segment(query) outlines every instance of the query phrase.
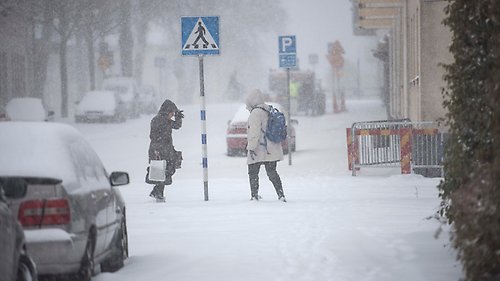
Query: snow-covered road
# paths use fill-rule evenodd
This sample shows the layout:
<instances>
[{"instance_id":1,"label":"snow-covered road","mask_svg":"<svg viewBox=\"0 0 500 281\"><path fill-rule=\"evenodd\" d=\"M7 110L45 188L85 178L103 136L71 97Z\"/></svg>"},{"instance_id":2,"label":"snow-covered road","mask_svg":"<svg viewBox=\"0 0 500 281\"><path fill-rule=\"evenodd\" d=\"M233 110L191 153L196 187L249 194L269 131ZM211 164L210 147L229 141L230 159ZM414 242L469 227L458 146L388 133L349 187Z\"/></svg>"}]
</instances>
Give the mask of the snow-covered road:
<instances>
[{"instance_id":1,"label":"snow-covered road","mask_svg":"<svg viewBox=\"0 0 500 281\"><path fill-rule=\"evenodd\" d=\"M297 137L297 153L293 154L292 165L288 165L288 158L279 164L278 169L283 181L288 203L279 202L265 172L261 171L261 194L265 199L258 202L250 201L245 158L225 156L225 126L239 104L209 104L207 108L209 165L209 202L203 201L199 108L195 106L183 106L186 116L183 128L173 135L176 148L183 151L183 168L174 175L174 184L166 189L166 203L156 203L148 196L150 188L144 181L147 153L150 115L121 124L79 124L75 125L89 140L103 160L108 170L124 170L130 172L132 184L121 188L127 204L130 256L124 268L115 273L102 273L93 278L98 281L117 280L123 281L142 280L232 280L406 280L458 280L461 275L461 267L455 260L455 253L449 246L447 232L435 239L433 235L439 226L435 221L426 219L435 213L439 204L436 187L440 179L430 179L415 175L402 176L393 170L362 171L358 177L352 177L347 169L345 128L357 121L385 119L384 109L376 99L347 102L348 112L317 117L298 116Z\"/></svg>"}]
</instances>

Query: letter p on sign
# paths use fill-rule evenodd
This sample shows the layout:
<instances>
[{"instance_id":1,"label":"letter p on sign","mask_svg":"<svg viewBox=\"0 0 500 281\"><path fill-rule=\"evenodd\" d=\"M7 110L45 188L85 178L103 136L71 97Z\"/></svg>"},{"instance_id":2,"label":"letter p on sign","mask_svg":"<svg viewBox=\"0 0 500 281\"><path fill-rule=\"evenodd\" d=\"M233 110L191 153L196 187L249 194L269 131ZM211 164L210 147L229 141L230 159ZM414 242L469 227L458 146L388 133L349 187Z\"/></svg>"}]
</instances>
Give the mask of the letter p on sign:
<instances>
[{"instance_id":1,"label":"letter p on sign","mask_svg":"<svg viewBox=\"0 0 500 281\"><path fill-rule=\"evenodd\" d=\"M279 36L279 53L296 53L296 43L295 36Z\"/></svg>"}]
</instances>

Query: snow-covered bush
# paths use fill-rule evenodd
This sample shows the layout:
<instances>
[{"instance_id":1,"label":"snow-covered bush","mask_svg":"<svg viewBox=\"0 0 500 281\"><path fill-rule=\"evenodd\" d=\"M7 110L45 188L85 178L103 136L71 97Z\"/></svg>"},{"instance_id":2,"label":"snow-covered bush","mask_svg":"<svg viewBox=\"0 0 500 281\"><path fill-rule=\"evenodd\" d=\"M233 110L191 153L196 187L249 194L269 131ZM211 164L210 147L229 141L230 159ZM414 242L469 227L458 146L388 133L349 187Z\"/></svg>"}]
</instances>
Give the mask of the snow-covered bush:
<instances>
[{"instance_id":1,"label":"snow-covered bush","mask_svg":"<svg viewBox=\"0 0 500 281\"><path fill-rule=\"evenodd\" d=\"M448 111L447 118L451 136L447 147L445 165L446 176L439 186L442 200L441 213L453 227L452 243L457 249L464 268L467 280L500 280L500 0L450 0L446 10L447 16L444 22L451 29L453 38L450 50L454 57L454 62L445 66L447 87L444 91L445 100L444 105Z\"/></svg>"}]
</instances>

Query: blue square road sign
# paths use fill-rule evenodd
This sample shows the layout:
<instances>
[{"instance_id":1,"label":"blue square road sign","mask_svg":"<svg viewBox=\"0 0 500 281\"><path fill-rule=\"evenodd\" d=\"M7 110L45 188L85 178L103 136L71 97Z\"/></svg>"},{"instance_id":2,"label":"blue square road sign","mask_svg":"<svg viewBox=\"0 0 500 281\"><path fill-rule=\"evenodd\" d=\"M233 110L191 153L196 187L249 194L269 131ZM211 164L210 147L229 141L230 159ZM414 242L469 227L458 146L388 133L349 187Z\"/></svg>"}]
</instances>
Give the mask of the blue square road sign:
<instances>
[{"instance_id":1,"label":"blue square road sign","mask_svg":"<svg viewBox=\"0 0 500 281\"><path fill-rule=\"evenodd\" d=\"M278 49L279 57L279 67L282 68L287 68L296 67L296 37L293 35L289 36L279 36L278 41L278 45L279 51Z\"/></svg>"},{"instance_id":2,"label":"blue square road sign","mask_svg":"<svg viewBox=\"0 0 500 281\"><path fill-rule=\"evenodd\" d=\"M294 54L280 54L279 57L279 67L282 68L286 68L295 67L296 65L296 55Z\"/></svg>"},{"instance_id":3,"label":"blue square road sign","mask_svg":"<svg viewBox=\"0 0 500 281\"><path fill-rule=\"evenodd\" d=\"M293 35L289 36L279 36L279 52L280 54L285 53L296 53L296 37Z\"/></svg>"},{"instance_id":4,"label":"blue square road sign","mask_svg":"<svg viewBox=\"0 0 500 281\"><path fill-rule=\"evenodd\" d=\"M219 17L181 17L181 27L182 55L218 55L220 50L219 33Z\"/></svg>"}]
</instances>

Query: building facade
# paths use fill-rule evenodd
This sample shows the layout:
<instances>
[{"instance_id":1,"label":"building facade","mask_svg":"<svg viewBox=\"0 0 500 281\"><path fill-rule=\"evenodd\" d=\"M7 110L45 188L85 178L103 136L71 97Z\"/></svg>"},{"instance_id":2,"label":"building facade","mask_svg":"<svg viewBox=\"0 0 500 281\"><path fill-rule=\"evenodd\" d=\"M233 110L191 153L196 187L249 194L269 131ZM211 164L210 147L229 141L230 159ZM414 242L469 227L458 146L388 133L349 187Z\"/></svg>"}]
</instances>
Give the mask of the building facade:
<instances>
[{"instance_id":1,"label":"building facade","mask_svg":"<svg viewBox=\"0 0 500 281\"><path fill-rule=\"evenodd\" d=\"M386 66L384 73L386 84L385 102L387 107L387 112L390 119L409 119L415 122L440 120L445 117L446 111L443 106L442 90L446 85L443 78L445 71L442 65L450 63L453 59L448 49L451 42L451 31L442 23L446 15L444 10L447 4L447 0L352 0L354 9L358 11L357 24L356 28L375 30L380 39L378 54L388 54L384 56L377 56Z\"/></svg>"}]
</instances>

